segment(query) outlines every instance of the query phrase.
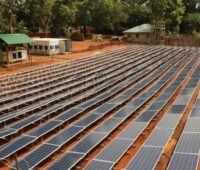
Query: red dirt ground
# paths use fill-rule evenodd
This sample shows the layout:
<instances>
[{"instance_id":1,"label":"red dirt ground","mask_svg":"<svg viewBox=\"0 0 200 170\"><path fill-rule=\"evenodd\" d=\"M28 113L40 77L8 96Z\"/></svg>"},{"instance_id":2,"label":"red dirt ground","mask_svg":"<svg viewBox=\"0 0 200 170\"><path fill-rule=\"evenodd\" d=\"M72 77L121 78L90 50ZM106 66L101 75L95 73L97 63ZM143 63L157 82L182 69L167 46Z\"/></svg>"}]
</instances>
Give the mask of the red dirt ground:
<instances>
[{"instance_id":1,"label":"red dirt ground","mask_svg":"<svg viewBox=\"0 0 200 170\"><path fill-rule=\"evenodd\" d=\"M60 63L64 61L74 59L78 59L90 56L100 52L104 52L113 50L126 47L127 46L129 45L125 44L113 44L100 49L86 50L92 46L93 47L101 46L103 44L107 44L111 42L109 39L107 39L100 42L94 42L90 40L88 40L77 42L73 41L72 44L73 51L74 52L63 55L55 55L52 60L52 57L50 56L46 56L32 55L32 60L33 60L32 64L30 63L20 63L11 65L6 68L4 68L0 67L0 76L13 74L16 73L36 68L43 66L52 65L50 64ZM80 52L82 51L87 51L85 52Z\"/></svg>"}]
</instances>

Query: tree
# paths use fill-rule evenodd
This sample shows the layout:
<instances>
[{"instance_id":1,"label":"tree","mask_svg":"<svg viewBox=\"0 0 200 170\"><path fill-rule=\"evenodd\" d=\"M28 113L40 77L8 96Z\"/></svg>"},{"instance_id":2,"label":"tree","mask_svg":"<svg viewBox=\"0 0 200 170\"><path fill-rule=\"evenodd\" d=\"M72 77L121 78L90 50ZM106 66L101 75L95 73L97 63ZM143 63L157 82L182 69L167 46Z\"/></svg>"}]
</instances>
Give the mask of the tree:
<instances>
[{"instance_id":1,"label":"tree","mask_svg":"<svg viewBox=\"0 0 200 170\"><path fill-rule=\"evenodd\" d=\"M75 18L75 11L71 8L63 3L64 2L58 1L57 1L54 6L52 10L53 15L52 20L52 24L51 29L52 33L56 36L64 35L68 34L66 32L66 28L69 27L70 24L74 22Z\"/></svg>"},{"instance_id":2,"label":"tree","mask_svg":"<svg viewBox=\"0 0 200 170\"><path fill-rule=\"evenodd\" d=\"M200 13L191 13L190 15L189 13L185 19L186 21L190 26L191 28L191 33L195 31L198 32L200 32Z\"/></svg>"},{"instance_id":3,"label":"tree","mask_svg":"<svg viewBox=\"0 0 200 170\"><path fill-rule=\"evenodd\" d=\"M153 19L158 20L156 21L163 20L165 18L167 6L167 1L169 0L149 0L149 6L151 7L152 11L152 13Z\"/></svg>"},{"instance_id":4,"label":"tree","mask_svg":"<svg viewBox=\"0 0 200 170\"><path fill-rule=\"evenodd\" d=\"M21 22L17 22L16 19L16 12L19 7L23 2L23 0L2 0L0 1L2 9L1 7L1 13L4 19L3 20L4 24L5 23L4 28L5 29L6 29L7 26L5 26L6 25L10 26L9 27L9 31L10 33L14 33L16 29L17 31L20 25L20 27L24 24ZM4 31L8 32L8 30L6 30Z\"/></svg>"},{"instance_id":5,"label":"tree","mask_svg":"<svg viewBox=\"0 0 200 170\"><path fill-rule=\"evenodd\" d=\"M185 15L184 15L182 24L181 25L181 32L184 33L193 33L191 32L197 29L196 23L195 22L197 21L194 21L196 17L196 14L200 12L200 0L184 0L185 11Z\"/></svg>"},{"instance_id":6,"label":"tree","mask_svg":"<svg viewBox=\"0 0 200 170\"><path fill-rule=\"evenodd\" d=\"M40 11L38 11L38 19L40 27L45 33L47 38L48 32L49 31L51 26L52 26L53 8L55 4L55 0L45 0L45 2L44 0L40 9Z\"/></svg>"},{"instance_id":7,"label":"tree","mask_svg":"<svg viewBox=\"0 0 200 170\"><path fill-rule=\"evenodd\" d=\"M126 22L128 16L125 12L124 8L121 2L116 1L112 0L100 0L94 1L88 0L89 6L89 10L91 14L91 22L93 27L95 28L96 32L112 32L117 33L121 26L121 23Z\"/></svg>"},{"instance_id":8,"label":"tree","mask_svg":"<svg viewBox=\"0 0 200 170\"><path fill-rule=\"evenodd\" d=\"M185 8L183 3L182 0L167 0L165 16L165 20L167 25L167 30L168 30L174 33L179 33L179 28L183 18L185 12Z\"/></svg>"},{"instance_id":9,"label":"tree","mask_svg":"<svg viewBox=\"0 0 200 170\"><path fill-rule=\"evenodd\" d=\"M129 16L127 22L123 25L127 28L128 28L139 25L145 23L150 23L152 20L152 11L150 6L148 0L123 0L122 3L128 15Z\"/></svg>"}]
</instances>

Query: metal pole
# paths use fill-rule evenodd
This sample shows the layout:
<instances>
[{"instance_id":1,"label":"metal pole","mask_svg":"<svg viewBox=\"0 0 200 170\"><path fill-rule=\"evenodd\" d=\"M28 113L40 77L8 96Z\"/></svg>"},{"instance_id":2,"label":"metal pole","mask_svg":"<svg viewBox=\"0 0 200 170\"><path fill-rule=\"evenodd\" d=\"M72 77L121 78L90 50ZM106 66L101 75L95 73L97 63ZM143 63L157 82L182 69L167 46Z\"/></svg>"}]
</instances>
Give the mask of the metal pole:
<instances>
[{"instance_id":1,"label":"metal pole","mask_svg":"<svg viewBox=\"0 0 200 170\"><path fill-rule=\"evenodd\" d=\"M53 54L53 50L51 48L52 60L53 63L53 56L54 58Z\"/></svg>"},{"instance_id":2,"label":"metal pole","mask_svg":"<svg viewBox=\"0 0 200 170\"><path fill-rule=\"evenodd\" d=\"M16 168L16 170L19 170L19 166L17 158L17 157L16 153L14 157L15 158Z\"/></svg>"}]
</instances>

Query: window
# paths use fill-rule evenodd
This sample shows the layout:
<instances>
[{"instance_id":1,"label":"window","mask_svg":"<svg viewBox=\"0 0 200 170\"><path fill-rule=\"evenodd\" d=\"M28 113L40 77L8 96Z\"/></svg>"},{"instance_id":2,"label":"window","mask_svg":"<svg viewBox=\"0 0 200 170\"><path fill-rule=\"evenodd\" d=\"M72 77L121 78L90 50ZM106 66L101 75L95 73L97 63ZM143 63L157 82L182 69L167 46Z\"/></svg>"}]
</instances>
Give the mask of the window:
<instances>
[{"instance_id":1,"label":"window","mask_svg":"<svg viewBox=\"0 0 200 170\"><path fill-rule=\"evenodd\" d=\"M45 50L48 50L48 46L44 46Z\"/></svg>"},{"instance_id":2,"label":"window","mask_svg":"<svg viewBox=\"0 0 200 170\"><path fill-rule=\"evenodd\" d=\"M43 48L43 46L41 45L39 45L39 49L42 50Z\"/></svg>"},{"instance_id":3,"label":"window","mask_svg":"<svg viewBox=\"0 0 200 170\"><path fill-rule=\"evenodd\" d=\"M20 52L18 52L18 58L21 59L22 57L22 53Z\"/></svg>"},{"instance_id":4,"label":"window","mask_svg":"<svg viewBox=\"0 0 200 170\"><path fill-rule=\"evenodd\" d=\"M146 38L149 38L151 36L148 34L146 34Z\"/></svg>"},{"instance_id":5,"label":"window","mask_svg":"<svg viewBox=\"0 0 200 170\"><path fill-rule=\"evenodd\" d=\"M136 34L136 38L139 38L139 34Z\"/></svg>"},{"instance_id":6,"label":"window","mask_svg":"<svg viewBox=\"0 0 200 170\"><path fill-rule=\"evenodd\" d=\"M55 49L59 49L59 45L55 45Z\"/></svg>"},{"instance_id":7,"label":"window","mask_svg":"<svg viewBox=\"0 0 200 170\"><path fill-rule=\"evenodd\" d=\"M12 53L13 59L17 59L17 54L16 53Z\"/></svg>"}]
</instances>

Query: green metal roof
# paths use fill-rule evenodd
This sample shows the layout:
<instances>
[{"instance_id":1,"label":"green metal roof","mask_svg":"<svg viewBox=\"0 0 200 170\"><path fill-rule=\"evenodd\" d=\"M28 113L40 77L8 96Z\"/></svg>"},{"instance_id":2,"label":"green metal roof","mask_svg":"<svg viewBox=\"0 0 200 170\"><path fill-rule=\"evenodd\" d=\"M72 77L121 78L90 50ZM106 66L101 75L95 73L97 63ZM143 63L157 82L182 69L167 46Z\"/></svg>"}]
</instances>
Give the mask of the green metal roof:
<instances>
[{"instance_id":1,"label":"green metal roof","mask_svg":"<svg viewBox=\"0 0 200 170\"><path fill-rule=\"evenodd\" d=\"M149 33L153 32L153 28L151 24L143 24L132 28L125 31L123 32L126 33Z\"/></svg>"},{"instance_id":2,"label":"green metal roof","mask_svg":"<svg viewBox=\"0 0 200 170\"><path fill-rule=\"evenodd\" d=\"M31 38L24 34L0 34L0 43L4 43L10 45L24 44L33 42L32 38Z\"/></svg>"}]
</instances>

